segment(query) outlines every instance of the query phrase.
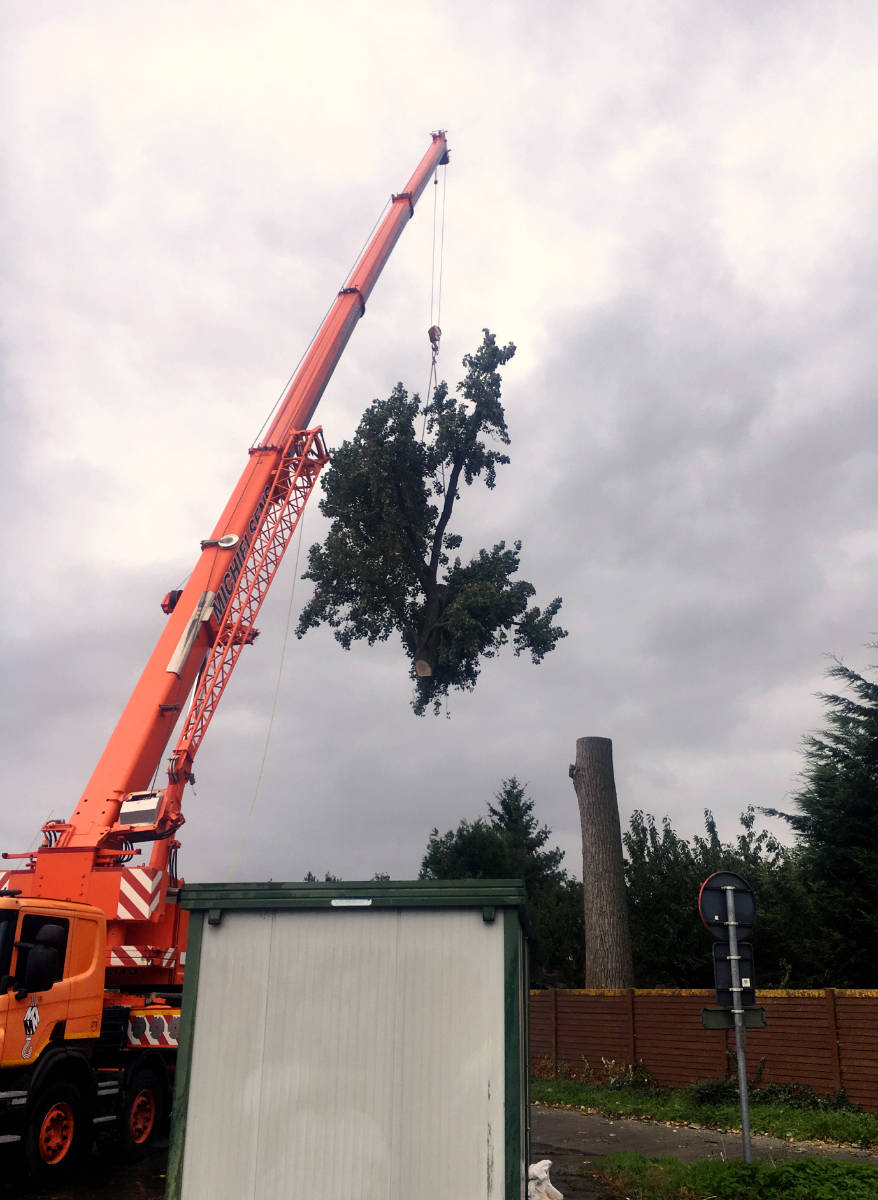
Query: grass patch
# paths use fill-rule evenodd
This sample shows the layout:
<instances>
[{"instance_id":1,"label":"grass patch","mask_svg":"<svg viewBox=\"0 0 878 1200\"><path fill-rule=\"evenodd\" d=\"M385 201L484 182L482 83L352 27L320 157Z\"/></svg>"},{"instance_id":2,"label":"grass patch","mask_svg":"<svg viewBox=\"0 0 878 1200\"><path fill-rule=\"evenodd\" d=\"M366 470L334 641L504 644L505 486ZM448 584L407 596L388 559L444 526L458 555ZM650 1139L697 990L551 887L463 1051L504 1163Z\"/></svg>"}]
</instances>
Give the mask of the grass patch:
<instances>
[{"instance_id":1,"label":"grass patch","mask_svg":"<svg viewBox=\"0 0 878 1200\"><path fill-rule=\"evenodd\" d=\"M612 1116L627 1116L696 1127L705 1126L729 1130L740 1130L740 1111L737 1101L724 1098L721 1087L712 1089L701 1084L685 1089L662 1089L641 1080L625 1085L544 1078L531 1081L531 1096L534 1102L580 1109L590 1109ZM843 1103L837 1098L815 1097L812 1107L805 1107L808 1098L803 1092L791 1098L781 1089L766 1089L763 1096L757 1088L751 1094L751 1132L792 1140L822 1140L868 1147L878 1146L878 1116L829 1105Z\"/></svg>"},{"instance_id":2,"label":"grass patch","mask_svg":"<svg viewBox=\"0 0 878 1200\"><path fill-rule=\"evenodd\" d=\"M763 1161L748 1164L715 1160L685 1164L674 1158L649 1159L641 1155L625 1153L610 1156L593 1165L601 1175L620 1187L630 1200L700 1200L705 1197L715 1200L874 1200L878 1193L878 1168L871 1165L810 1158L773 1164Z\"/></svg>"}]
</instances>

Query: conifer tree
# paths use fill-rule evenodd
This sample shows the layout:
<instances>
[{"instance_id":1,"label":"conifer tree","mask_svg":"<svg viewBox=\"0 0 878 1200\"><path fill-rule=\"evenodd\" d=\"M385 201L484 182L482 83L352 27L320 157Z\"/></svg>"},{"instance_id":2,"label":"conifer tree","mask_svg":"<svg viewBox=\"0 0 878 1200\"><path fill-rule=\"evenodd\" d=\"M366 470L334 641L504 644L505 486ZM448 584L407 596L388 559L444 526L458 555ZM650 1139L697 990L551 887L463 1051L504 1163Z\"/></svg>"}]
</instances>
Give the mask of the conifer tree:
<instances>
[{"instance_id":1,"label":"conifer tree","mask_svg":"<svg viewBox=\"0 0 878 1200\"><path fill-rule=\"evenodd\" d=\"M842 683L847 693L820 693L827 710L824 730L803 738L804 786L794 797L797 813L771 813L785 817L796 832L803 852L803 867L812 889L827 983L834 987L875 986L878 975L878 685L836 659L827 674Z\"/></svg>"},{"instance_id":2,"label":"conifer tree","mask_svg":"<svg viewBox=\"0 0 878 1200\"><path fill-rule=\"evenodd\" d=\"M525 915L529 940L529 960L532 986L582 986L584 968L582 884L562 870L563 850L549 846L551 831L534 816L534 801L528 797L524 786L514 777L504 780L493 804L488 804L489 819L462 820L456 829L440 834L437 828L432 829L420 870L421 879L512 878L524 880L527 893Z\"/></svg>"},{"instance_id":3,"label":"conifer tree","mask_svg":"<svg viewBox=\"0 0 878 1200\"><path fill-rule=\"evenodd\" d=\"M557 597L542 609L530 603L536 588L517 576L522 542L499 542L465 560L455 554L464 539L450 528L453 509L463 489L481 478L488 489L495 487L497 468L510 460L499 447L510 443L501 395L501 368L513 357L515 346L500 347L487 329L479 349L462 360L466 371L454 397L441 382L425 407L399 383L387 400L373 402L364 415L354 437L333 452L331 465L324 474L320 509L332 522L324 543L311 546L305 578L315 582L314 595L301 612L297 635L326 622L346 650L358 639L373 644L398 634L406 653L415 690L412 706L420 716L431 704L437 714L451 689L473 690L485 658L492 658L507 644L539 663L567 632L553 623L562 603ZM415 426L425 426L425 438L421 441Z\"/></svg>"}]
</instances>

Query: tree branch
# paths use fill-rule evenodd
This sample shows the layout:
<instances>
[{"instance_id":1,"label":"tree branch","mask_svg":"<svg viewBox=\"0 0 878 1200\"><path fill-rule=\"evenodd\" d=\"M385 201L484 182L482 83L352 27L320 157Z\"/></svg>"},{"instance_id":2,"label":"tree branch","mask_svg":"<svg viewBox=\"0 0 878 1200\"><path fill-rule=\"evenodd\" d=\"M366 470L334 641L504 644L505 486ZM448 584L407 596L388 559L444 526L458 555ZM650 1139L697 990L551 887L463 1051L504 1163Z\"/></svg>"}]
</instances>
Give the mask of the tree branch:
<instances>
[{"instance_id":1,"label":"tree branch","mask_svg":"<svg viewBox=\"0 0 878 1200\"><path fill-rule=\"evenodd\" d=\"M435 584L435 571L431 571L423 561L421 548L408 521L404 519L403 524L404 533L413 553L413 565L420 584L425 593L428 592L431 582ZM395 479L394 489L400 511L405 514L406 508L405 499L400 482Z\"/></svg>"},{"instance_id":2,"label":"tree branch","mask_svg":"<svg viewBox=\"0 0 878 1200\"><path fill-rule=\"evenodd\" d=\"M437 579L439 562L441 553L443 536L449 521L457 493L457 487L464 463L464 456L462 452L454 461L446 492L443 508L433 536L432 550L429 567L430 575L434 585Z\"/></svg>"}]
</instances>

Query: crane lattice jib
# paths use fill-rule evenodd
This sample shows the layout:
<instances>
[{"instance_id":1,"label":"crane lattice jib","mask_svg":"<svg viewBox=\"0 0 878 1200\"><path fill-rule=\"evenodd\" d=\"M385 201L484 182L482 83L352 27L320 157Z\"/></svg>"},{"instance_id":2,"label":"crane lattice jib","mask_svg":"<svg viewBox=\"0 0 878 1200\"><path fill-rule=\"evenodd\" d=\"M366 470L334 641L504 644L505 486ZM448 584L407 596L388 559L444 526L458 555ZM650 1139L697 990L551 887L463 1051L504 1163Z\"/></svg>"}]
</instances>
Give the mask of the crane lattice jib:
<instances>
[{"instance_id":1,"label":"crane lattice jib","mask_svg":"<svg viewBox=\"0 0 878 1200\"><path fill-rule=\"evenodd\" d=\"M429 148L402 192L397 194L333 304L285 394L263 441L251 449L248 462L186 585L169 612L167 623L69 822L55 822L39 857L33 888L43 895L68 895L71 885L52 891L76 864L76 895L84 896L91 891L79 852L99 852L98 866L114 862L120 809L127 796L150 788L179 718L194 688L194 701L172 759L168 799L173 813L163 804L163 824L152 836L167 837L180 822L179 795L208 724L244 644L252 640L254 619L326 456L319 430L307 431L318 403L378 277L426 185L448 154L444 132L434 134Z\"/></svg>"},{"instance_id":2,"label":"crane lattice jib","mask_svg":"<svg viewBox=\"0 0 878 1200\"><path fill-rule=\"evenodd\" d=\"M276 475L261 515L218 628L180 737L171 756L169 767L170 783L185 781L209 723L244 645L252 643L256 635L255 621L270 584L279 567L322 467L328 460L321 431L293 432L290 447L281 453L281 466ZM258 447L252 453L259 454L271 453L270 448Z\"/></svg>"}]
</instances>

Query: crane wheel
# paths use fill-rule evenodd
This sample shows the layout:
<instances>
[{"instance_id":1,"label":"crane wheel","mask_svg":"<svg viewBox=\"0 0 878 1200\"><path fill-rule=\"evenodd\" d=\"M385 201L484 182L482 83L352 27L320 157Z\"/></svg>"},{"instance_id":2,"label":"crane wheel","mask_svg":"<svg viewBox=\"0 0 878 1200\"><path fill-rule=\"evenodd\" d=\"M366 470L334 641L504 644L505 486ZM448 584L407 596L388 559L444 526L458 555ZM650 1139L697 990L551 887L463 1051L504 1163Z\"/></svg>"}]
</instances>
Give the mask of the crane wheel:
<instances>
[{"instance_id":1,"label":"crane wheel","mask_svg":"<svg viewBox=\"0 0 878 1200\"><path fill-rule=\"evenodd\" d=\"M128 1157L135 1157L148 1149L163 1129L167 1111L167 1084L158 1071L150 1067L144 1067L133 1072L126 1088L121 1121L121 1138L122 1148Z\"/></svg>"},{"instance_id":2,"label":"crane wheel","mask_svg":"<svg viewBox=\"0 0 878 1200\"><path fill-rule=\"evenodd\" d=\"M80 1092L72 1083L58 1082L47 1087L39 1094L32 1108L24 1140L27 1163L32 1174L38 1177L60 1176L78 1160L87 1144L86 1130L87 1124L85 1106Z\"/></svg>"}]
</instances>

